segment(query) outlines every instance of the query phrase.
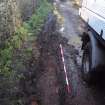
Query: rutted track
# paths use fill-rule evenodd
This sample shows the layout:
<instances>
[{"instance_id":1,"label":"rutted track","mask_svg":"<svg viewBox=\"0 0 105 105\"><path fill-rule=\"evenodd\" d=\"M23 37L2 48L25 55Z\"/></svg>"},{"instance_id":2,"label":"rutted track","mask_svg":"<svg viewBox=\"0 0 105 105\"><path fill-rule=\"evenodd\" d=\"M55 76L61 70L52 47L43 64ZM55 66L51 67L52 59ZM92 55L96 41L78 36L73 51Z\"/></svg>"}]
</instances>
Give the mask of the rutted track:
<instances>
[{"instance_id":1,"label":"rutted track","mask_svg":"<svg viewBox=\"0 0 105 105\"><path fill-rule=\"evenodd\" d=\"M73 96L76 91L75 92L77 86L76 85L78 83L74 83L75 77L74 78L70 72L69 73L70 67L70 62L72 66L72 62L73 63L71 59L75 59L75 56L73 56L74 52L76 55L77 51L74 48L74 47L67 44L68 42L68 40L62 36L59 32L56 31L57 27L56 28L57 23L56 21L56 17L50 14L48 18L48 20L43 28L42 32L40 34L38 39L38 43L40 50L39 48L40 53L39 64L39 68L38 70L40 74L40 76L37 82L37 88L38 88L40 92L41 102L42 105L63 105L67 103L67 99L69 99ZM67 75L69 79L71 93L69 95L67 92L66 82L65 73L63 67L62 57L61 55L60 44L62 44L64 51L64 56L67 69ZM76 86L72 85L72 84L76 84L74 85Z\"/></svg>"},{"instance_id":2,"label":"rutted track","mask_svg":"<svg viewBox=\"0 0 105 105\"><path fill-rule=\"evenodd\" d=\"M26 86L23 86L23 90L25 95L27 98L25 99L29 99L29 97L34 97L34 98L38 103L38 105L104 105L105 101L104 100L104 88L101 92L100 87L97 88L93 86L93 87L88 86L81 78L81 71L80 73L81 65L81 61L80 63L81 55L80 49L81 43L80 38L78 35L78 29L77 31L78 26L81 22L80 20L78 21L74 21L75 19L79 20L78 15L74 15L75 9L73 11L73 9L72 5L68 5L68 3L60 3L59 5L59 9L61 13L64 17L65 21L64 27L65 29L63 34L61 34L57 31L58 27L56 20L56 18L53 14L49 14L48 18L45 20L47 20L41 32L38 36L37 43L36 47L39 52L39 55L37 60L37 62L33 56L31 63L30 61L31 69L34 71L29 74L29 70L28 73L30 80L26 80ZM65 62L67 70L67 74L69 81L71 92L69 95L67 92L66 83L62 60L61 55L59 44L60 45L61 43L63 47ZM29 86L27 86L27 84L29 84L33 85L33 89ZM35 56L36 52L32 54ZM72 17L74 19L71 21ZM30 105L28 104L27 104L25 105ZM27 79L27 75L26 78Z\"/></svg>"},{"instance_id":3,"label":"rutted track","mask_svg":"<svg viewBox=\"0 0 105 105\"><path fill-rule=\"evenodd\" d=\"M74 7L73 3L75 2L71 0L72 1L67 0L67 2L59 2L59 0L58 0L57 5L58 9L60 13L64 18L64 31L62 35L63 36L68 39L68 45L69 47L66 46L64 49L65 49L65 57L67 62L66 62L68 69L68 74L72 85L73 91L73 96L75 97L68 97L66 100L67 104L70 105L104 105L105 103L105 86L103 80L104 82L105 78L102 78L105 74L101 75L98 74L96 78L99 77L97 82L96 85L88 85L82 80L81 75L81 54L82 56L81 48L82 42L81 44L80 36L79 36L83 30L86 24L83 23L79 17L78 13L78 9Z\"/></svg>"},{"instance_id":4,"label":"rutted track","mask_svg":"<svg viewBox=\"0 0 105 105\"><path fill-rule=\"evenodd\" d=\"M66 43L66 40L63 38L61 36L56 30L56 17L52 15L49 15L48 20L45 25L42 32L41 32L39 37L38 40L40 50L40 54L39 69L41 73L40 78L37 85L39 90L40 90L41 94L41 103L44 105L61 105L62 103L63 102L59 100L61 100L63 95L65 95L61 92L64 92L64 88L63 88L65 83L63 82L65 81L63 77L64 77L62 66L60 50L59 46L61 42L62 44Z\"/></svg>"}]
</instances>

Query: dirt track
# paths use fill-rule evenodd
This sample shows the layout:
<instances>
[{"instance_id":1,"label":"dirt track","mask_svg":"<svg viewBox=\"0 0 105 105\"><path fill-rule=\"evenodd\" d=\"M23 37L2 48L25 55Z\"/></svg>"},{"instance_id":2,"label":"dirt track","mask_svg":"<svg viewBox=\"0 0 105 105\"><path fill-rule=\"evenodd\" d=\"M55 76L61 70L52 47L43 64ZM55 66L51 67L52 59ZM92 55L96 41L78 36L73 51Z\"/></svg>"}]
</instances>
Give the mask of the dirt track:
<instances>
[{"instance_id":1,"label":"dirt track","mask_svg":"<svg viewBox=\"0 0 105 105\"><path fill-rule=\"evenodd\" d=\"M97 84L94 86L89 86L82 80L81 75L81 59L82 54L81 49L81 40L80 35L83 30L82 30L85 25L79 17L78 12L78 7L75 7L74 3L73 1L69 1L67 2L57 2L57 5L59 9L60 14L64 17L64 30L62 34L62 36L63 36L68 39L68 43L69 47L65 47L65 56L66 62L68 69L68 76L70 81L71 81L70 83L73 89L73 96L75 97L68 97L66 101L68 105L105 105L105 101L104 97L105 97L104 87L105 87L102 82L101 86L99 83L103 80L99 79L101 81L97 81Z\"/></svg>"},{"instance_id":2,"label":"dirt track","mask_svg":"<svg viewBox=\"0 0 105 105\"><path fill-rule=\"evenodd\" d=\"M32 58L32 62L30 62L31 66L33 63L34 67L31 67L33 71L31 74L31 80L30 80L34 86L33 87L34 91L30 92L33 89L29 88L24 92L27 96L27 98L31 97L35 97L35 98L39 105L105 105L105 88L99 84L95 86L90 86L88 85L82 80L81 75L81 55L82 57L81 44L82 44L80 35L82 31L82 26L83 28L84 24L81 20L78 15L78 10L73 4L73 2L57 2L57 6L59 10L59 12L64 18L64 31L60 34L57 30L58 28L56 22L56 17L51 14L49 14L47 21L44 26L41 33L39 34L36 46L39 52L39 58L36 64L35 59L36 58ZM59 46L61 43L63 47L65 62L67 70L67 76L68 76L71 93L68 94L67 92L65 75L62 62L60 48ZM24 86L22 90L25 90ZM25 81L27 82L26 84L30 82ZM25 93L28 92L28 95Z\"/></svg>"},{"instance_id":3,"label":"dirt track","mask_svg":"<svg viewBox=\"0 0 105 105\"><path fill-rule=\"evenodd\" d=\"M82 29L85 25L79 17L78 14L78 10L73 4L73 2L58 2L57 5L60 13L64 18L64 30L61 35L56 30L56 19L54 20L49 18L48 20L49 20L45 25L45 26L41 34L40 34L38 42L40 46L39 45L40 51L40 66L39 70L41 70L41 73L40 78L38 82L37 87L40 91L41 104L44 105L66 105L64 104L71 105L103 105L105 104L104 95L104 87L102 91L100 90L100 86L89 86L82 80L81 75L81 59L82 54L81 47L82 44L80 35L83 30ZM61 56L59 45L62 44L64 52L64 56L67 70L67 73L69 81L71 92L70 94L67 93L66 86L65 78ZM51 17L53 16L48 16Z\"/></svg>"}]
</instances>

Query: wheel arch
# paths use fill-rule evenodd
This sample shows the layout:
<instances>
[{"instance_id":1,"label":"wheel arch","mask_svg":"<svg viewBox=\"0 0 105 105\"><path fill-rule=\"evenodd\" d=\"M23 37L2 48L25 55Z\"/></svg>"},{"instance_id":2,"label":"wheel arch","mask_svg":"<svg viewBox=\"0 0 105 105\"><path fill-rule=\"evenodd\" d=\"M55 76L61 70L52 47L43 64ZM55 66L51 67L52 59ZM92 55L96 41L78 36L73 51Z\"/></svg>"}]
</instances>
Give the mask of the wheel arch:
<instances>
[{"instance_id":1,"label":"wheel arch","mask_svg":"<svg viewBox=\"0 0 105 105\"><path fill-rule=\"evenodd\" d=\"M97 69L95 68L102 67L104 66L105 68L105 47L103 46L102 45L97 38L96 38L94 33L90 31L86 32L83 33L82 42L83 42L82 45L82 49L83 51L85 47L88 42L90 42L91 46L91 55L92 59L91 64L92 62L91 66L91 70L93 71Z\"/></svg>"}]
</instances>

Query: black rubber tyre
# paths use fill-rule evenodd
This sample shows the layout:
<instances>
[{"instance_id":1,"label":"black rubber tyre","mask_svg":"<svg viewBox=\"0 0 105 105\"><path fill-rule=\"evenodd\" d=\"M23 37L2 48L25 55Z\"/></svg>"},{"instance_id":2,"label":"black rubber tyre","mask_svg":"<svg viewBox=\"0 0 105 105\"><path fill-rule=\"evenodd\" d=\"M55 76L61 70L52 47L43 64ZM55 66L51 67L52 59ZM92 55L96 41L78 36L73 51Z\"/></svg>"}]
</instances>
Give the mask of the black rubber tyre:
<instances>
[{"instance_id":1,"label":"black rubber tyre","mask_svg":"<svg viewBox=\"0 0 105 105\"><path fill-rule=\"evenodd\" d=\"M91 44L89 43L88 42L84 49L82 61L82 76L85 81L89 83L90 81L91 83L91 73L90 72L91 68L92 56L91 58L92 55Z\"/></svg>"}]
</instances>

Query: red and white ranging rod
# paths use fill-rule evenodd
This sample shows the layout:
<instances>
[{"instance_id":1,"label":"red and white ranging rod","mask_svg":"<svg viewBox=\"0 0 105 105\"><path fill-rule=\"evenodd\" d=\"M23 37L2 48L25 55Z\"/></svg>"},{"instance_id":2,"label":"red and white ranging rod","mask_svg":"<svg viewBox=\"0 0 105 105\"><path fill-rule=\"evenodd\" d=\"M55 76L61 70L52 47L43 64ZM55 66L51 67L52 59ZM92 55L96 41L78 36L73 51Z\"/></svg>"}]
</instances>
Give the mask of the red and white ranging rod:
<instances>
[{"instance_id":1,"label":"red and white ranging rod","mask_svg":"<svg viewBox=\"0 0 105 105\"><path fill-rule=\"evenodd\" d=\"M69 93L71 92L69 82L67 74L66 63L65 65L64 53L62 44L60 44L60 50L62 58L63 66L63 67L65 74L66 82L68 94Z\"/></svg>"}]
</instances>

